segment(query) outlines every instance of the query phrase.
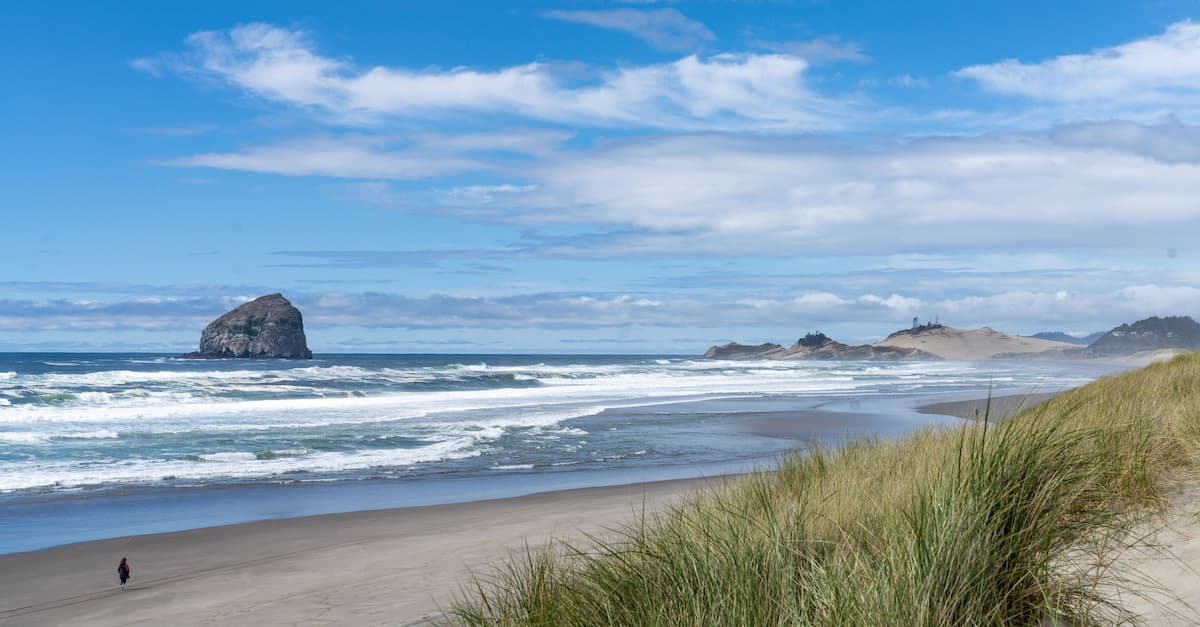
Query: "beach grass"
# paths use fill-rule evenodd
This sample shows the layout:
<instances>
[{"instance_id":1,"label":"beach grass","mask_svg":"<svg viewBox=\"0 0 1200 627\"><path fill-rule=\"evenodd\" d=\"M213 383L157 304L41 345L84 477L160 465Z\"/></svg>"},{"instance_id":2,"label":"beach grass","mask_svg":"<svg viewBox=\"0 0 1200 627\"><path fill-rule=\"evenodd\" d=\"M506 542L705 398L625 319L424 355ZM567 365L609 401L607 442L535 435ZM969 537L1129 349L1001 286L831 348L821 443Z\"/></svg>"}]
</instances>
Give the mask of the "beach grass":
<instances>
[{"instance_id":1,"label":"beach grass","mask_svg":"<svg viewBox=\"0 0 1200 627\"><path fill-rule=\"evenodd\" d=\"M646 515L619 532L572 545L561 543L531 550L466 585L445 618L449 623L472 625L965 625L1112 624L1129 617L1103 593L1121 582L1121 573L1111 568L1113 557L1136 539L1129 530L1163 503L1163 483L1189 468L1200 451L1200 353L1092 382L998 424L981 421L941 430L925 430L900 440L859 442L833 450L821 450L786 460L777 471L755 474L700 494L660 515Z\"/></svg>"}]
</instances>

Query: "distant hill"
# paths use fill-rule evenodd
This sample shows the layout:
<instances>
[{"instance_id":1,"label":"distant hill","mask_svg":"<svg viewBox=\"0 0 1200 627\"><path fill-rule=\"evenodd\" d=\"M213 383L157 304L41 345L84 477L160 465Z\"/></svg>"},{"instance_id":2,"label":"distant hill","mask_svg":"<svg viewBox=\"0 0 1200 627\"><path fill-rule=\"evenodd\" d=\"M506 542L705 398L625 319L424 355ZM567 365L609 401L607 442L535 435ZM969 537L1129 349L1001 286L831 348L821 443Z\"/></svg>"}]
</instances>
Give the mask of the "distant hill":
<instances>
[{"instance_id":1,"label":"distant hill","mask_svg":"<svg viewBox=\"0 0 1200 627\"><path fill-rule=\"evenodd\" d=\"M1032 338L1058 342L1063 342L1082 346L1086 346L1091 344L1106 333L1102 331L1093 333L1083 337L1076 337L1063 332L1056 332L1040 332L1030 336L1024 336Z\"/></svg>"},{"instance_id":2,"label":"distant hill","mask_svg":"<svg viewBox=\"0 0 1200 627\"><path fill-rule=\"evenodd\" d=\"M918 349L945 359L958 360L982 360L986 359L1053 355L1057 353L1065 356L1080 349L1075 344L1008 335L987 327L969 330L957 329L938 324L930 324L899 330L874 346Z\"/></svg>"},{"instance_id":3,"label":"distant hill","mask_svg":"<svg viewBox=\"0 0 1200 627\"><path fill-rule=\"evenodd\" d=\"M1139 352L1165 349L1200 350L1200 323L1187 316L1173 316L1169 317L1150 317L1131 324L1123 324L1106 333L1087 348L1088 352L1095 355L1131 355Z\"/></svg>"}]
</instances>

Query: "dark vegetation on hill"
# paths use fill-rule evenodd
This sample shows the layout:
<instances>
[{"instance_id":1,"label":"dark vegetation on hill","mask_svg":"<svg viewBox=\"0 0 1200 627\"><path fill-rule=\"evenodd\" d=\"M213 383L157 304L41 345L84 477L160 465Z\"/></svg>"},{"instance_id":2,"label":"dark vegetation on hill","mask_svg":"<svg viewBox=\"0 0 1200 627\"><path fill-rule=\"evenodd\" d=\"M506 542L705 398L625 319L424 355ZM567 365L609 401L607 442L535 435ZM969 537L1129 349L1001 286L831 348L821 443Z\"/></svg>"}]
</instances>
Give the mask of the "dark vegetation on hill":
<instances>
[{"instance_id":1,"label":"dark vegetation on hill","mask_svg":"<svg viewBox=\"0 0 1200 627\"><path fill-rule=\"evenodd\" d=\"M1106 333L1089 346L1088 352L1095 355L1126 355L1144 351L1167 349L1200 350L1200 324L1187 316L1172 316L1168 317L1152 317L1129 324L1123 324Z\"/></svg>"},{"instance_id":2,"label":"dark vegetation on hill","mask_svg":"<svg viewBox=\"0 0 1200 627\"><path fill-rule=\"evenodd\" d=\"M925 332L945 328L945 326L937 322L929 322L922 324L914 324L912 327L899 330L888 335L886 339L907 335L919 335Z\"/></svg>"}]
</instances>

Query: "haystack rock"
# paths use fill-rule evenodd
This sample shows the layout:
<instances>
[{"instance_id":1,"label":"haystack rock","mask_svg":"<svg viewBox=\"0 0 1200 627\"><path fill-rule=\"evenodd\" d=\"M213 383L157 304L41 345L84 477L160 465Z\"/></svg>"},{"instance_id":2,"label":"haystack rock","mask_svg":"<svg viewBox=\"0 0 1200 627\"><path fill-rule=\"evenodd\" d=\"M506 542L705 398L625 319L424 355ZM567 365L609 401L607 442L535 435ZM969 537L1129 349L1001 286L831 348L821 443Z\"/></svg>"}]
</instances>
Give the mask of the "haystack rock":
<instances>
[{"instance_id":1,"label":"haystack rock","mask_svg":"<svg viewBox=\"0 0 1200 627\"><path fill-rule=\"evenodd\" d=\"M312 359L312 354L307 346L301 312L279 293L259 297L242 305L216 319L203 330L198 351L184 356L191 358L305 359Z\"/></svg>"}]
</instances>

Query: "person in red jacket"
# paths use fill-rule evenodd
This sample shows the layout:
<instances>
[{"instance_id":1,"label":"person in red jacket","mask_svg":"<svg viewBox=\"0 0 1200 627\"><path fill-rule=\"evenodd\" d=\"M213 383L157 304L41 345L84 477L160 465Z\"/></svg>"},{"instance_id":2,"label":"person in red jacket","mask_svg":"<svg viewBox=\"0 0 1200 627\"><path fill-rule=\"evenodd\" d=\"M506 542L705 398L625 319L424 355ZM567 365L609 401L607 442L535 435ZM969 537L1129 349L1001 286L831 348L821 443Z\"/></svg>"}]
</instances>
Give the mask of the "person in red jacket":
<instances>
[{"instance_id":1,"label":"person in red jacket","mask_svg":"<svg viewBox=\"0 0 1200 627\"><path fill-rule=\"evenodd\" d=\"M124 590L127 582L131 575L131 568L126 558L123 557L118 565L117 570L120 580L121 589Z\"/></svg>"}]
</instances>

